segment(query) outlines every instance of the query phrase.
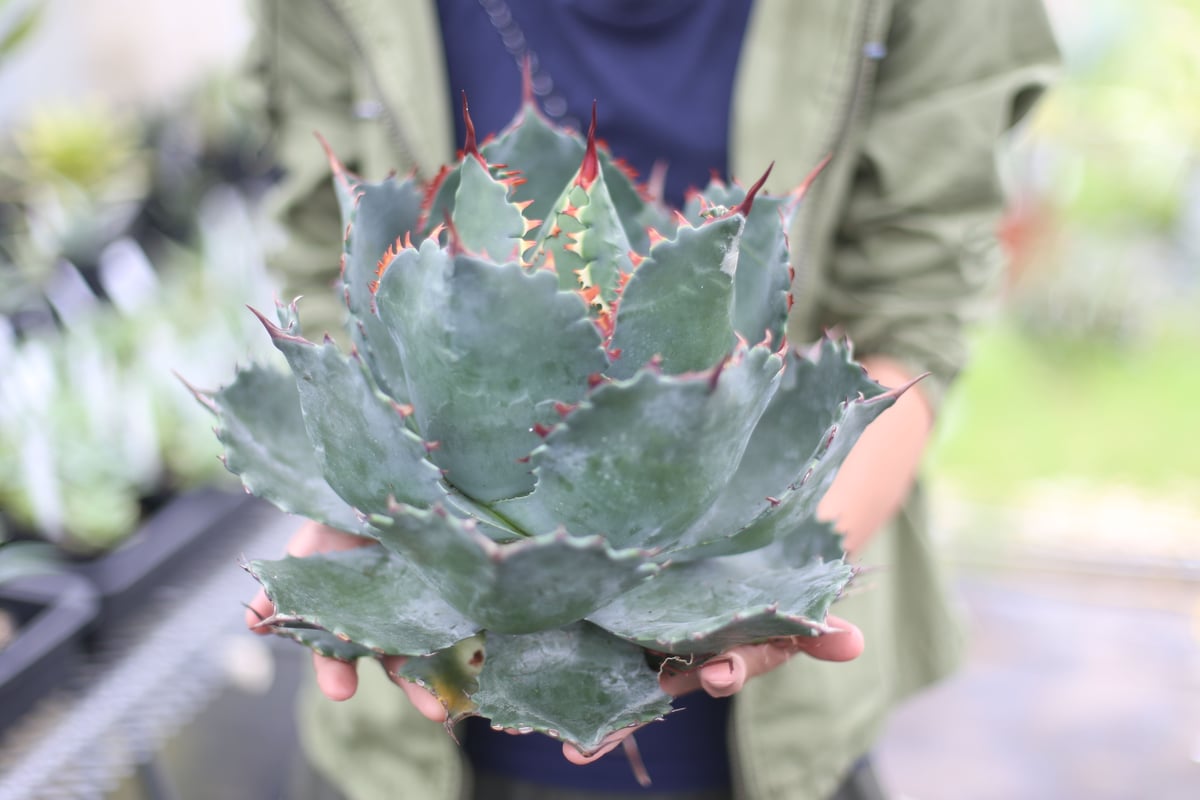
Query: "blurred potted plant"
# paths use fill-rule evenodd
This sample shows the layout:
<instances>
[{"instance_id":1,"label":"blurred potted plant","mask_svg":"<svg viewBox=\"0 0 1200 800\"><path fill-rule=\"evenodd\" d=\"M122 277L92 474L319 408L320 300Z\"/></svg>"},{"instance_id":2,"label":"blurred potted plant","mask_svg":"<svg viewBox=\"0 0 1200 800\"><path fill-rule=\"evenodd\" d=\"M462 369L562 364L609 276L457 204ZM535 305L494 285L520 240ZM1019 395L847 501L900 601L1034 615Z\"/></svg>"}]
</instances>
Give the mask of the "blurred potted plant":
<instances>
[{"instance_id":1,"label":"blurred potted plant","mask_svg":"<svg viewBox=\"0 0 1200 800\"><path fill-rule=\"evenodd\" d=\"M233 189L216 190L201 207L199 247L175 252L170 263L155 272L141 248L129 238L105 246L98 259L97 278L109 302L101 303L77 273L71 291L79 295L74 301L52 300L62 328L22 337L0 321L0 517L11 536L52 541L77 573L92 580L101 593L101 626L110 625L140 605L147 593L211 533L214 525L246 502L243 494L234 490L217 458L218 450L200 423L205 414L171 373L176 369L216 383L224 376L229 358L242 359L263 349L242 312L244 302L261 302L273 294L255 250L251 212ZM194 335L206 331L203 345Z\"/></svg>"}]
</instances>

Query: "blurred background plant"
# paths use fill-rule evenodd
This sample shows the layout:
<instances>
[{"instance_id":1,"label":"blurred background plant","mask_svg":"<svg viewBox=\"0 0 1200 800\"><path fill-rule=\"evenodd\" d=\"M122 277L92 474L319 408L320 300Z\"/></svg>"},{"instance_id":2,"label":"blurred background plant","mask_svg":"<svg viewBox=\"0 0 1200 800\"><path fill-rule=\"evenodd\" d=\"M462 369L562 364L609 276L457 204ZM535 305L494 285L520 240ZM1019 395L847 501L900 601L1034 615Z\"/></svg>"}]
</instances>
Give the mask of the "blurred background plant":
<instances>
[{"instance_id":1,"label":"blurred background plant","mask_svg":"<svg viewBox=\"0 0 1200 800\"><path fill-rule=\"evenodd\" d=\"M946 409L930 469L949 504L956 507L966 543L981 541L988 510L1006 509L992 527L1008 544L1060 547L1080 556L1132 557L1149 549L1163 556L1200 558L1200 451L1186 443L1195 439L1194 399L1200 391L1200 101L1200 1L1053 0L1049 3L1065 54L1063 78L1008 148L1003 163L1014 201L1001 233L1012 258L1005 302L995 320L979 332L974 359ZM1166 524L1152 524L1156 508ZM1029 512L1014 520L1015 508Z\"/></svg>"},{"instance_id":2,"label":"blurred background plant","mask_svg":"<svg viewBox=\"0 0 1200 800\"><path fill-rule=\"evenodd\" d=\"M207 417L172 371L213 387L224 381L231 361L271 357L243 306L270 304L274 293L263 266L264 229L256 200L272 178L260 138L241 106L238 84L228 71L204 75L156 104L121 103L100 95L34 97L8 121L9 134L0 146L0 537L42 537L75 554L94 554L115 547L135 530L143 515L173 493L199 484L226 481ZM38 41L38 25L63 5L0 0L0 41L15 60L0 63L0 75Z\"/></svg>"}]
</instances>

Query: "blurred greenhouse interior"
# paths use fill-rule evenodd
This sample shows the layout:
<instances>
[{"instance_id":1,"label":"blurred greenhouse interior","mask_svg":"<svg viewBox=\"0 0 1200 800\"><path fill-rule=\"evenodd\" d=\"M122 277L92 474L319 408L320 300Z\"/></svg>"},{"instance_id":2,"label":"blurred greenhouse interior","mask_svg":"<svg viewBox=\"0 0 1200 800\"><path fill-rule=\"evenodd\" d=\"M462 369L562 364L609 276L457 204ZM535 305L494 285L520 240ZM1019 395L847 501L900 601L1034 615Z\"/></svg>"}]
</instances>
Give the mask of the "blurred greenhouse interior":
<instances>
[{"instance_id":1,"label":"blurred greenhouse interior","mask_svg":"<svg viewBox=\"0 0 1200 800\"><path fill-rule=\"evenodd\" d=\"M901 711L878 754L882 772L898 799L1200 798L1200 355L1200 0L1047 0L1066 60L1062 81L999 155L1012 200L1000 234L1011 260L1002 300L976 334L974 361L949 398L926 470L940 545L954 568L973 640L968 668ZM252 32L241 0L0 0L0 538L28 539L0 548L0 584L15 574L114 550L143 515L177 492L201 486L235 487L221 466L210 417L173 373L208 388L229 380L233 363L273 357L246 304L268 308L276 296L264 261L275 239L260 202L273 177L261 132L248 125L236 70ZM57 722L83 712L54 698L0 740L0 788L38 753L66 796L284 798L295 745L290 698L307 665L293 649L244 634L241 606L254 586L236 567L238 556L275 557L291 523L263 513L253 535L206 554L170 597L177 614L198 608L206 621L188 644L194 688L143 725L121 745L96 717L61 742L61 761L34 746ZM146 641L117 643L86 674L137 684L139 663L163 681L177 662L157 660ZM14 623L0 619L0 649ZM152 646L183 647L168 636Z\"/></svg>"}]
</instances>

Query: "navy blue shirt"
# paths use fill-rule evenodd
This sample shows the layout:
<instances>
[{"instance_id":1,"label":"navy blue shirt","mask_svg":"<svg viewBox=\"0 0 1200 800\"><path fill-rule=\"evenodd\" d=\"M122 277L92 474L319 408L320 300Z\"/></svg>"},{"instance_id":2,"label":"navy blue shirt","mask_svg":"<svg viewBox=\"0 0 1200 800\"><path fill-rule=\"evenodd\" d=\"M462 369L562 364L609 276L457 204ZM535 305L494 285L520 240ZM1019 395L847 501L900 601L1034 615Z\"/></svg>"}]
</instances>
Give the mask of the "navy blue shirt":
<instances>
[{"instance_id":1,"label":"navy blue shirt","mask_svg":"<svg viewBox=\"0 0 1200 800\"><path fill-rule=\"evenodd\" d=\"M587 765L574 765L563 758L561 742L539 734L515 735L491 730L489 721L476 717L468 719L465 726L463 746L474 769L498 774L542 785L635 795L647 793L696 791L731 787L731 776L726 733L731 701L727 698L717 699L699 691L674 700L676 711L634 733L639 751L652 782L649 788L640 787L621 747Z\"/></svg>"},{"instance_id":2,"label":"navy blue shirt","mask_svg":"<svg viewBox=\"0 0 1200 800\"><path fill-rule=\"evenodd\" d=\"M514 118L521 101L519 59L527 49L536 55L535 87L542 90L542 105L551 118L585 130L594 99L598 106L598 135L645 179L657 160L668 164L665 196L669 204L679 207L688 188L706 186L712 172L727 177L729 118L734 75L750 9L750 0L559 0L438 0L450 85L456 109L462 90L468 94L472 117L480 137L500 130ZM455 125L459 146L465 135L460 117Z\"/></svg>"}]
</instances>

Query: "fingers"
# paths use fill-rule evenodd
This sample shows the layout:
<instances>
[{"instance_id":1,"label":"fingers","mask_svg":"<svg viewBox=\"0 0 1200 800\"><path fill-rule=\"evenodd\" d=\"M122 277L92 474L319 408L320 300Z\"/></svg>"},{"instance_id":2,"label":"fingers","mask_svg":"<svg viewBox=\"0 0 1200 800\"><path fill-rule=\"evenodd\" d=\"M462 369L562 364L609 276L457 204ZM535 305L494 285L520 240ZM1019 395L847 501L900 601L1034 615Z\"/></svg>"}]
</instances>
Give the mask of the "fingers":
<instances>
[{"instance_id":1,"label":"fingers","mask_svg":"<svg viewBox=\"0 0 1200 800\"><path fill-rule=\"evenodd\" d=\"M268 635L273 631L267 626L260 626L260 622L274 614L274 606L264 591L260 589L253 599L248 603L245 612L245 623L250 630L259 635Z\"/></svg>"},{"instance_id":2,"label":"fingers","mask_svg":"<svg viewBox=\"0 0 1200 800\"><path fill-rule=\"evenodd\" d=\"M408 699L420 714L434 722L445 722L447 715L446 709L441 702L433 693L413 682L399 676L397 671L405 662L405 656L390 656L383 659L383 665L389 679L403 690Z\"/></svg>"},{"instance_id":3,"label":"fingers","mask_svg":"<svg viewBox=\"0 0 1200 800\"><path fill-rule=\"evenodd\" d=\"M861 655L865 647L863 633L852 623L832 615L826 618L826 625L833 630L815 637L793 637L790 641L794 650L820 660L835 662L851 661Z\"/></svg>"},{"instance_id":4,"label":"fingers","mask_svg":"<svg viewBox=\"0 0 1200 800\"><path fill-rule=\"evenodd\" d=\"M828 631L814 637L806 636L787 637L760 644L735 647L708 661L698 668L676 673L665 668L660 677L660 687L671 696L679 696L702 689L713 697L728 697L740 691L748 680L776 669L798 653L823 661L842 662L853 660L863 653L864 639L858 627L841 618L829 616L826 621Z\"/></svg>"},{"instance_id":5,"label":"fingers","mask_svg":"<svg viewBox=\"0 0 1200 800\"><path fill-rule=\"evenodd\" d=\"M358 681L355 663L336 660L313 652L313 664L318 688L328 699L340 702L349 699L356 692Z\"/></svg>"},{"instance_id":6,"label":"fingers","mask_svg":"<svg viewBox=\"0 0 1200 800\"><path fill-rule=\"evenodd\" d=\"M313 554L351 549L374 544L371 539L346 533L311 520L305 520L289 542L286 549L287 554L296 557L305 557Z\"/></svg>"}]
</instances>

